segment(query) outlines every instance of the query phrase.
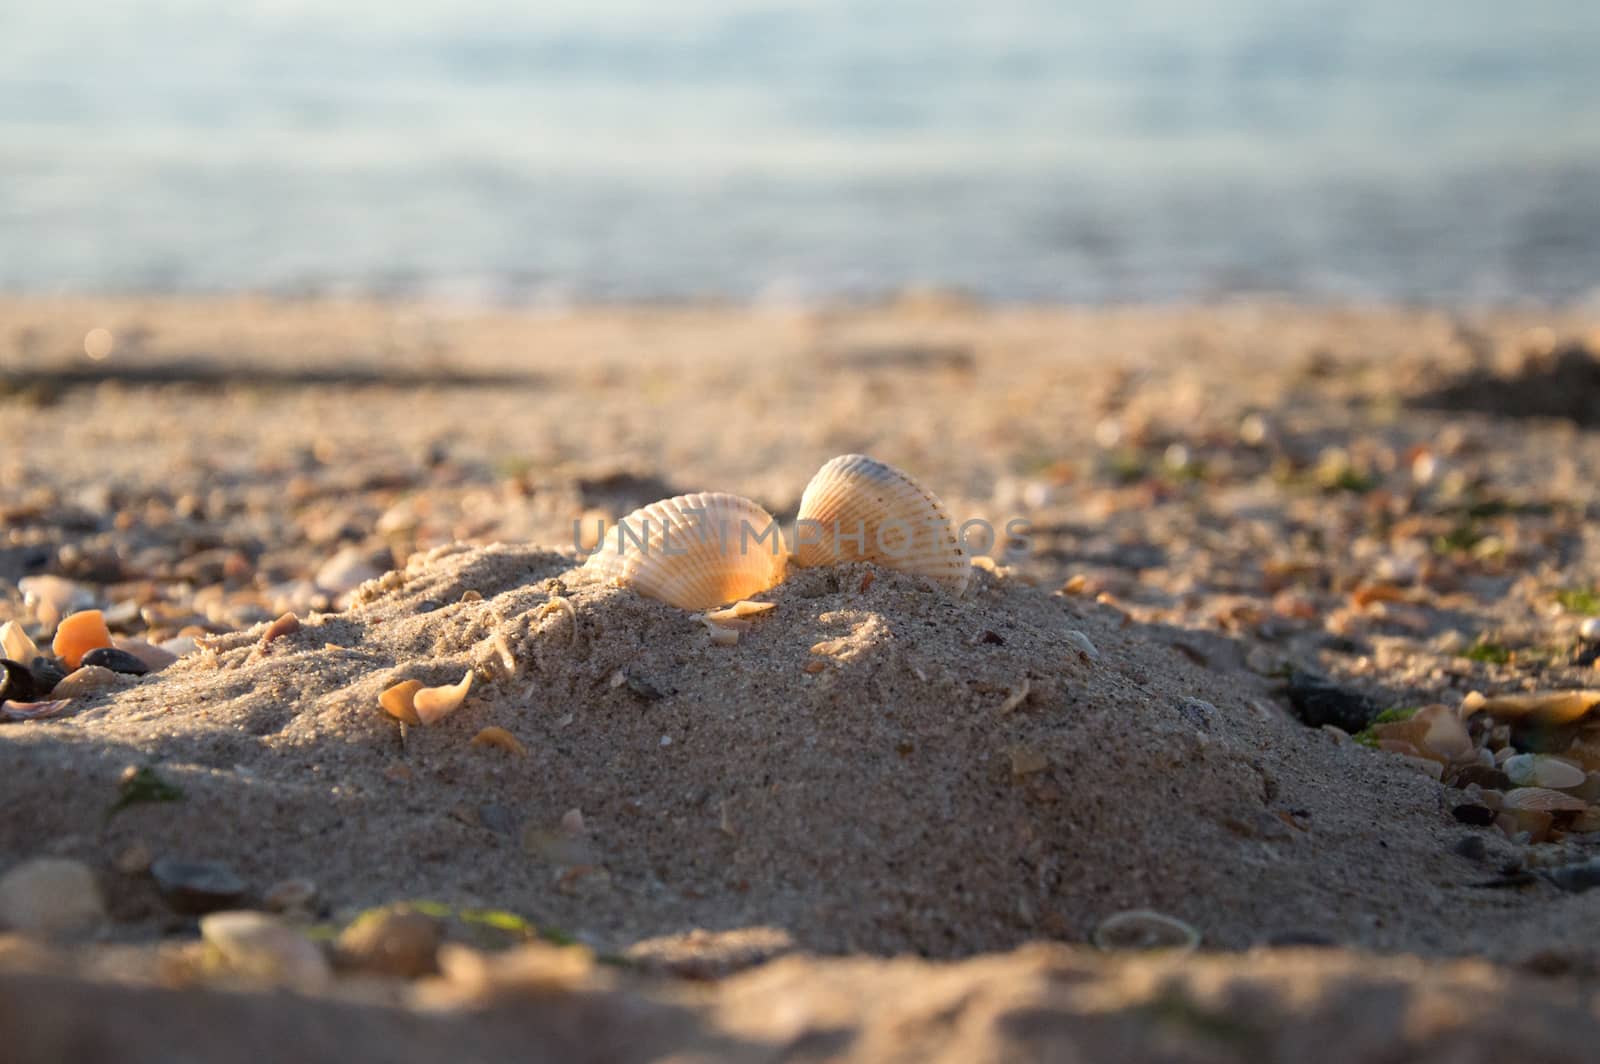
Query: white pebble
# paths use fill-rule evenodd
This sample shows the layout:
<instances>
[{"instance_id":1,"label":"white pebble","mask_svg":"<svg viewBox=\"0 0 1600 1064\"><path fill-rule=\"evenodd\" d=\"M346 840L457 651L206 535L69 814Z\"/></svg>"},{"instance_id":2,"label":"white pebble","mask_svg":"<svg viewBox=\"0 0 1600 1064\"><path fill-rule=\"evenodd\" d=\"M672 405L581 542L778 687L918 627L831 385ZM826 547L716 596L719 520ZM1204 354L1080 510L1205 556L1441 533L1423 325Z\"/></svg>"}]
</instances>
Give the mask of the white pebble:
<instances>
[{"instance_id":1,"label":"white pebble","mask_svg":"<svg viewBox=\"0 0 1600 1064\"><path fill-rule=\"evenodd\" d=\"M52 858L41 858L22 863L0 877L0 924L13 930L49 936L72 934L92 930L105 919L105 910L97 884L90 869L80 861Z\"/></svg>"},{"instance_id":2,"label":"white pebble","mask_svg":"<svg viewBox=\"0 0 1600 1064\"><path fill-rule=\"evenodd\" d=\"M1579 632L1580 638L1588 642L1600 642L1600 617L1592 617L1587 619L1580 625Z\"/></svg>"},{"instance_id":3,"label":"white pebble","mask_svg":"<svg viewBox=\"0 0 1600 1064\"><path fill-rule=\"evenodd\" d=\"M670 746L672 742L671 736L663 735L660 741L660 746L665 747Z\"/></svg>"},{"instance_id":4,"label":"white pebble","mask_svg":"<svg viewBox=\"0 0 1600 1064\"><path fill-rule=\"evenodd\" d=\"M331 979L331 968L323 951L277 918L263 913L246 911L212 913L200 919L200 930L205 941L215 947L232 968L257 977L307 988L321 987Z\"/></svg>"}]
</instances>

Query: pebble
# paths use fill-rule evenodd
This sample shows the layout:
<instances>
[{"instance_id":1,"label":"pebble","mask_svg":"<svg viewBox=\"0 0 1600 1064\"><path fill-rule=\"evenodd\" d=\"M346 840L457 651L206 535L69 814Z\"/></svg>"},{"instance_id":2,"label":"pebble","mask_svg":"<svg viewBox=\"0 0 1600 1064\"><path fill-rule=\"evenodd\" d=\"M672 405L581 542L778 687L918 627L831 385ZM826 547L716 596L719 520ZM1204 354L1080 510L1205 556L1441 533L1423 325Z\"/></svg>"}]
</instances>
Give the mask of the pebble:
<instances>
[{"instance_id":1,"label":"pebble","mask_svg":"<svg viewBox=\"0 0 1600 1064\"><path fill-rule=\"evenodd\" d=\"M118 674L103 666L90 664L76 669L61 680L51 692L54 697L60 699L80 698L118 683Z\"/></svg>"},{"instance_id":2,"label":"pebble","mask_svg":"<svg viewBox=\"0 0 1600 1064\"><path fill-rule=\"evenodd\" d=\"M263 902L269 910L280 913L291 912L309 912L317 898L318 889L315 883L308 878L298 877L282 881L268 888L263 895Z\"/></svg>"},{"instance_id":3,"label":"pebble","mask_svg":"<svg viewBox=\"0 0 1600 1064\"><path fill-rule=\"evenodd\" d=\"M228 866L220 862L196 861L173 858L162 858L152 863L150 870L165 901L177 912L188 914L202 914L225 909L234 904L245 894L247 887Z\"/></svg>"},{"instance_id":4,"label":"pebble","mask_svg":"<svg viewBox=\"0 0 1600 1064\"><path fill-rule=\"evenodd\" d=\"M1600 643L1600 617L1591 617L1582 622L1579 629L1579 637L1587 642Z\"/></svg>"},{"instance_id":5,"label":"pebble","mask_svg":"<svg viewBox=\"0 0 1600 1064\"><path fill-rule=\"evenodd\" d=\"M40 688L30 670L19 662L9 659L0 659L0 701L33 702L48 695L49 690Z\"/></svg>"},{"instance_id":6,"label":"pebble","mask_svg":"<svg viewBox=\"0 0 1600 1064\"><path fill-rule=\"evenodd\" d=\"M1518 754L1509 758L1501 765L1501 769L1512 783L1520 787L1538 787L1556 789L1563 789L1581 786L1585 781L1586 774L1582 768L1554 757L1536 754Z\"/></svg>"},{"instance_id":7,"label":"pebble","mask_svg":"<svg viewBox=\"0 0 1600 1064\"><path fill-rule=\"evenodd\" d=\"M82 659L82 667L102 667L115 673L136 676L142 676L150 671L148 665L139 657L129 652L112 647L103 647L87 652Z\"/></svg>"},{"instance_id":8,"label":"pebble","mask_svg":"<svg viewBox=\"0 0 1600 1064\"><path fill-rule=\"evenodd\" d=\"M1583 892L1600 885L1600 858L1580 863L1568 865L1548 870L1545 874L1553 883L1561 889L1572 892Z\"/></svg>"},{"instance_id":9,"label":"pebble","mask_svg":"<svg viewBox=\"0 0 1600 1064\"><path fill-rule=\"evenodd\" d=\"M416 978L437 972L437 954L443 930L438 920L421 913L403 909L365 913L342 932L337 941L336 953L340 966L400 978Z\"/></svg>"},{"instance_id":10,"label":"pebble","mask_svg":"<svg viewBox=\"0 0 1600 1064\"><path fill-rule=\"evenodd\" d=\"M150 848L142 842L134 842L119 852L114 860L114 866L124 875L136 876L148 873L154 859Z\"/></svg>"},{"instance_id":11,"label":"pebble","mask_svg":"<svg viewBox=\"0 0 1600 1064\"><path fill-rule=\"evenodd\" d=\"M1380 711L1379 707L1364 695L1341 687L1318 675L1297 670L1290 677L1288 691L1291 708L1296 718L1312 728L1331 724L1353 734L1361 732Z\"/></svg>"},{"instance_id":12,"label":"pebble","mask_svg":"<svg viewBox=\"0 0 1600 1064\"><path fill-rule=\"evenodd\" d=\"M1480 835L1466 835L1459 839L1453 847L1452 852L1461 857L1474 861L1484 861L1488 855L1487 845Z\"/></svg>"},{"instance_id":13,"label":"pebble","mask_svg":"<svg viewBox=\"0 0 1600 1064\"><path fill-rule=\"evenodd\" d=\"M1457 804L1452 809L1452 815L1459 822L1475 826L1488 826L1493 824L1497 816L1496 812L1486 806L1471 803Z\"/></svg>"},{"instance_id":14,"label":"pebble","mask_svg":"<svg viewBox=\"0 0 1600 1064\"><path fill-rule=\"evenodd\" d=\"M217 950L231 969L253 977L309 989L320 988L332 980L331 966L322 950L274 915L251 911L214 912L199 921L202 938Z\"/></svg>"},{"instance_id":15,"label":"pebble","mask_svg":"<svg viewBox=\"0 0 1600 1064\"><path fill-rule=\"evenodd\" d=\"M1070 630L1065 633L1066 640L1088 661L1097 661L1100 657L1100 652L1090 639L1083 632L1076 630Z\"/></svg>"},{"instance_id":16,"label":"pebble","mask_svg":"<svg viewBox=\"0 0 1600 1064\"><path fill-rule=\"evenodd\" d=\"M50 936L72 935L92 930L105 920L104 904L92 871L83 862L57 858L39 858L22 863L0 877L0 925L21 932Z\"/></svg>"}]
</instances>

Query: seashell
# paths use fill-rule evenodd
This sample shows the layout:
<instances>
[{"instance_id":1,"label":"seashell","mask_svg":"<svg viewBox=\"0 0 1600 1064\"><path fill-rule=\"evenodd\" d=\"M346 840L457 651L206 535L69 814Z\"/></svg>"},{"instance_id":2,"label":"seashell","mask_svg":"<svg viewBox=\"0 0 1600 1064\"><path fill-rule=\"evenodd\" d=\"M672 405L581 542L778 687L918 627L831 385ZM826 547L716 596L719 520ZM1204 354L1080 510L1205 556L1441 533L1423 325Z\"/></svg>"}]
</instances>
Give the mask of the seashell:
<instances>
[{"instance_id":1,"label":"seashell","mask_svg":"<svg viewBox=\"0 0 1600 1064\"><path fill-rule=\"evenodd\" d=\"M1550 788L1559 790L1581 786L1585 782L1586 774L1583 769L1571 763L1548 755L1530 754L1518 754L1507 759L1501 767L1512 783L1520 787Z\"/></svg>"},{"instance_id":2,"label":"seashell","mask_svg":"<svg viewBox=\"0 0 1600 1064\"><path fill-rule=\"evenodd\" d=\"M120 683L119 674L108 668L93 664L87 664L75 670L59 681L52 690L52 694L60 698L81 698L101 690L116 686Z\"/></svg>"},{"instance_id":3,"label":"seashell","mask_svg":"<svg viewBox=\"0 0 1600 1064\"><path fill-rule=\"evenodd\" d=\"M301 626L297 616L294 612L290 611L282 614L273 621L265 630L259 642L259 647L264 648L274 640L299 631Z\"/></svg>"},{"instance_id":4,"label":"seashell","mask_svg":"<svg viewBox=\"0 0 1600 1064\"><path fill-rule=\"evenodd\" d=\"M424 686L420 681L412 679L400 682L384 690L380 695L380 705L388 714L406 724L419 725L420 721L414 708L414 696Z\"/></svg>"},{"instance_id":5,"label":"seashell","mask_svg":"<svg viewBox=\"0 0 1600 1064\"><path fill-rule=\"evenodd\" d=\"M777 603L741 600L724 609L713 611L707 614L705 619L710 622L718 624L725 623L732 620L741 620L764 613L776 608Z\"/></svg>"},{"instance_id":6,"label":"seashell","mask_svg":"<svg viewBox=\"0 0 1600 1064\"><path fill-rule=\"evenodd\" d=\"M29 668L20 662L7 659L0 659L0 702L11 700L22 702L31 702L48 694L50 690L39 683Z\"/></svg>"},{"instance_id":7,"label":"seashell","mask_svg":"<svg viewBox=\"0 0 1600 1064\"><path fill-rule=\"evenodd\" d=\"M504 750L518 757L524 757L527 753L526 747L510 732L503 727L489 726L479 731L469 743L473 746L492 747Z\"/></svg>"},{"instance_id":8,"label":"seashell","mask_svg":"<svg viewBox=\"0 0 1600 1064\"><path fill-rule=\"evenodd\" d=\"M473 672L469 669L460 682L453 686L423 687L416 691L412 700L413 711L422 725L434 724L459 708L469 692L473 681Z\"/></svg>"},{"instance_id":9,"label":"seashell","mask_svg":"<svg viewBox=\"0 0 1600 1064\"><path fill-rule=\"evenodd\" d=\"M39 655L39 651L33 640L29 637L17 621L9 621L0 626L0 656L20 662L29 662Z\"/></svg>"},{"instance_id":10,"label":"seashell","mask_svg":"<svg viewBox=\"0 0 1600 1064\"><path fill-rule=\"evenodd\" d=\"M1487 697L1476 691L1469 693L1461 704L1460 714L1464 719L1478 712L1485 712L1503 719L1527 718L1536 723L1551 725L1565 724L1578 720L1600 705L1600 691L1590 690L1504 695Z\"/></svg>"},{"instance_id":11,"label":"seashell","mask_svg":"<svg viewBox=\"0 0 1600 1064\"><path fill-rule=\"evenodd\" d=\"M32 703L12 701L0 702L0 718L15 721L25 721L46 719L60 715L70 703L70 698Z\"/></svg>"},{"instance_id":12,"label":"seashell","mask_svg":"<svg viewBox=\"0 0 1600 1064\"><path fill-rule=\"evenodd\" d=\"M1581 813L1588 805L1580 798L1543 787L1521 787L1506 792L1502 800L1502 809L1553 812L1576 811Z\"/></svg>"},{"instance_id":13,"label":"seashell","mask_svg":"<svg viewBox=\"0 0 1600 1064\"><path fill-rule=\"evenodd\" d=\"M66 617L60 622L52 646L54 654L65 661L69 668L77 669L84 654L91 650L113 646L111 634L100 610L85 610Z\"/></svg>"},{"instance_id":14,"label":"seashell","mask_svg":"<svg viewBox=\"0 0 1600 1064\"><path fill-rule=\"evenodd\" d=\"M968 585L972 569L956 534L955 526L939 499L904 472L864 455L844 455L828 461L807 485L801 500L796 533L796 563L806 567L856 561L865 561L930 579L959 598Z\"/></svg>"},{"instance_id":15,"label":"seashell","mask_svg":"<svg viewBox=\"0 0 1600 1064\"><path fill-rule=\"evenodd\" d=\"M787 560L782 533L772 516L756 503L731 494L699 493L662 500L632 512L607 533L603 547L586 561L584 568L600 578L683 609L698 610L715 607L773 587L783 579Z\"/></svg>"},{"instance_id":16,"label":"seashell","mask_svg":"<svg viewBox=\"0 0 1600 1064\"><path fill-rule=\"evenodd\" d=\"M1132 910L1119 913L1107 918L1097 925L1091 937L1094 944L1103 951L1154 950L1175 950L1185 953L1193 951L1200 943L1200 935L1193 927L1171 916L1148 910Z\"/></svg>"}]
</instances>

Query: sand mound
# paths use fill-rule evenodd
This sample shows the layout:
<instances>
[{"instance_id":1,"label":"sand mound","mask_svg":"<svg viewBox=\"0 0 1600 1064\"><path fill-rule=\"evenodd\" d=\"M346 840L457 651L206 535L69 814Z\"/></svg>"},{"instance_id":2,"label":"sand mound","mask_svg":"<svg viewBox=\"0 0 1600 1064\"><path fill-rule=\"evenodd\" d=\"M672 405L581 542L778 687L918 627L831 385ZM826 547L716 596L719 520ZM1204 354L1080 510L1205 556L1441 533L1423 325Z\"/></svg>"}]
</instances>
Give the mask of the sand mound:
<instances>
[{"instance_id":1,"label":"sand mound","mask_svg":"<svg viewBox=\"0 0 1600 1064\"><path fill-rule=\"evenodd\" d=\"M568 556L500 545L437 550L362 588L348 613L314 618L260 652L260 629L228 636L163 672L94 698L75 718L8 728L0 766L16 805L0 830L0 864L37 853L40 838L100 866L120 924L171 920L146 879L112 872L115 855L138 843L156 855L223 860L257 890L288 876L310 876L336 911L412 897L510 909L613 949L701 928L775 927L805 948L960 955L1046 936L1082 940L1109 913L1151 907L1190 921L1213 947L1322 936L1374 946L1453 952L1471 948L1473 914L1501 901L1469 885L1487 874L1449 851L1460 830L1441 814L1437 782L1286 718L1254 675L1203 670L1116 611L983 571L960 603L897 574L860 567L800 572L766 596L779 604L731 647L713 646L697 617L615 588L585 584ZM405 730L378 709L378 692L401 678L453 683L471 666L480 677L464 707L437 726ZM104 820L127 765L149 764L185 792L185 801L137 805ZM469 742L486 725L505 727L527 748L524 757Z\"/></svg>"}]
</instances>

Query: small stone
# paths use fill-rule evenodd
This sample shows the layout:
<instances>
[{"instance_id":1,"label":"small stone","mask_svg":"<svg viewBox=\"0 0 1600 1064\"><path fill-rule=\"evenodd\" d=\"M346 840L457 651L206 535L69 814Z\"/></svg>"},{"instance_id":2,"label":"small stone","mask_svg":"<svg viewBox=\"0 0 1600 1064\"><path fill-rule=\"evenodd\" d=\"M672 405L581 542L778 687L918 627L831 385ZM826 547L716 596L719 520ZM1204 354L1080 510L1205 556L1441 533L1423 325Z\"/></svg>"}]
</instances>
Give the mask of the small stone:
<instances>
[{"instance_id":1,"label":"small stone","mask_svg":"<svg viewBox=\"0 0 1600 1064\"><path fill-rule=\"evenodd\" d=\"M1572 892L1582 892L1600 886L1600 857L1584 862L1560 867L1548 870L1545 874L1560 889Z\"/></svg>"},{"instance_id":2,"label":"small stone","mask_svg":"<svg viewBox=\"0 0 1600 1064\"><path fill-rule=\"evenodd\" d=\"M1325 678L1308 672L1296 671L1291 674L1288 687L1288 694L1292 711L1301 722L1311 727L1332 724L1352 734L1362 731L1380 711L1379 707L1364 695L1338 686Z\"/></svg>"},{"instance_id":3,"label":"small stone","mask_svg":"<svg viewBox=\"0 0 1600 1064\"><path fill-rule=\"evenodd\" d=\"M282 881L268 888L263 895L263 902L270 911L280 913L293 912L300 913L309 912L317 898L318 890L315 883L308 878L298 877Z\"/></svg>"},{"instance_id":4,"label":"small stone","mask_svg":"<svg viewBox=\"0 0 1600 1064\"><path fill-rule=\"evenodd\" d=\"M1510 788L1510 780L1501 769L1479 763L1474 763L1458 769L1453 780L1455 786L1463 788L1475 783L1483 789L1502 791Z\"/></svg>"},{"instance_id":5,"label":"small stone","mask_svg":"<svg viewBox=\"0 0 1600 1064\"><path fill-rule=\"evenodd\" d=\"M1076 630L1068 630L1065 634L1066 639L1081 656L1086 661L1093 662L1100 658L1100 652L1090 639L1083 632Z\"/></svg>"},{"instance_id":6,"label":"small stone","mask_svg":"<svg viewBox=\"0 0 1600 1064\"><path fill-rule=\"evenodd\" d=\"M116 673L141 677L150 671L148 665L139 657L129 652L112 647L102 647L88 652L83 656L82 664L85 668L102 667Z\"/></svg>"},{"instance_id":7,"label":"small stone","mask_svg":"<svg viewBox=\"0 0 1600 1064\"><path fill-rule=\"evenodd\" d=\"M1340 943L1336 938L1320 932L1305 930L1289 930L1271 934L1263 941L1266 946L1274 948L1337 948Z\"/></svg>"},{"instance_id":8,"label":"small stone","mask_svg":"<svg viewBox=\"0 0 1600 1064\"><path fill-rule=\"evenodd\" d=\"M1600 643L1600 617L1592 617L1587 619L1580 625L1579 636L1583 641L1594 643Z\"/></svg>"},{"instance_id":9,"label":"small stone","mask_svg":"<svg viewBox=\"0 0 1600 1064\"><path fill-rule=\"evenodd\" d=\"M50 692L40 688L30 670L19 662L9 659L0 659L0 702L8 700L31 703L44 697Z\"/></svg>"},{"instance_id":10,"label":"small stone","mask_svg":"<svg viewBox=\"0 0 1600 1064\"><path fill-rule=\"evenodd\" d=\"M136 876L148 873L154 858L148 846L141 842L135 842L121 850L114 859L114 865L119 872L125 875Z\"/></svg>"},{"instance_id":11,"label":"small stone","mask_svg":"<svg viewBox=\"0 0 1600 1064\"><path fill-rule=\"evenodd\" d=\"M404 909L393 909L366 913L344 930L338 938L336 955L340 966L400 978L416 978L438 972L437 955L442 936L442 929L438 921L422 913Z\"/></svg>"},{"instance_id":12,"label":"small stone","mask_svg":"<svg viewBox=\"0 0 1600 1064\"><path fill-rule=\"evenodd\" d=\"M83 862L57 858L39 858L17 865L0 878L0 925L15 931L46 936L66 936L93 930L105 919L104 904L92 871Z\"/></svg>"},{"instance_id":13,"label":"small stone","mask_svg":"<svg viewBox=\"0 0 1600 1064\"><path fill-rule=\"evenodd\" d=\"M114 686L118 683L118 674L107 668L91 664L78 668L57 683L52 692L53 697L60 699L80 698L101 690Z\"/></svg>"},{"instance_id":14,"label":"small stone","mask_svg":"<svg viewBox=\"0 0 1600 1064\"><path fill-rule=\"evenodd\" d=\"M1452 815L1459 822L1475 826L1488 826L1493 824L1497 815L1495 811L1485 806L1471 803L1458 804L1452 808Z\"/></svg>"},{"instance_id":15,"label":"small stone","mask_svg":"<svg viewBox=\"0 0 1600 1064\"><path fill-rule=\"evenodd\" d=\"M1459 839L1454 846L1452 852L1461 857L1477 862L1485 860L1488 855L1488 848L1483 838L1478 835L1466 835Z\"/></svg>"},{"instance_id":16,"label":"small stone","mask_svg":"<svg viewBox=\"0 0 1600 1064\"><path fill-rule=\"evenodd\" d=\"M165 901L177 912L188 914L202 914L224 909L238 902L246 892L246 886L227 865L219 862L162 858L153 863L150 870Z\"/></svg>"},{"instance_id":17,"label":"small stone","mask_svg":"<svg viewBox=\"0 0 1600 1064\"><path fill-rule=\"evenodd\" d=\"M215 912L200 919L200 929L203 939L216 949L231 969L254 978L310 989L322 987L331 980L331 968L323 951L276 917L265 913L246 911Z\"/></svg>"},{"instance_id":18,"label":"small stone","mask_svg":"<svg viewBox=\"0 0 1600 1064\"><path fill-rule=\"evenodd\" d=\"M1583 785L1586 775L1583 769L1571 763L1549 755L1531 754L1518 754L1507 759L1500 767L1513 784L1519 787L1536 787L1556 789L1574 788Z\"/></svg>"}]
</instances>

